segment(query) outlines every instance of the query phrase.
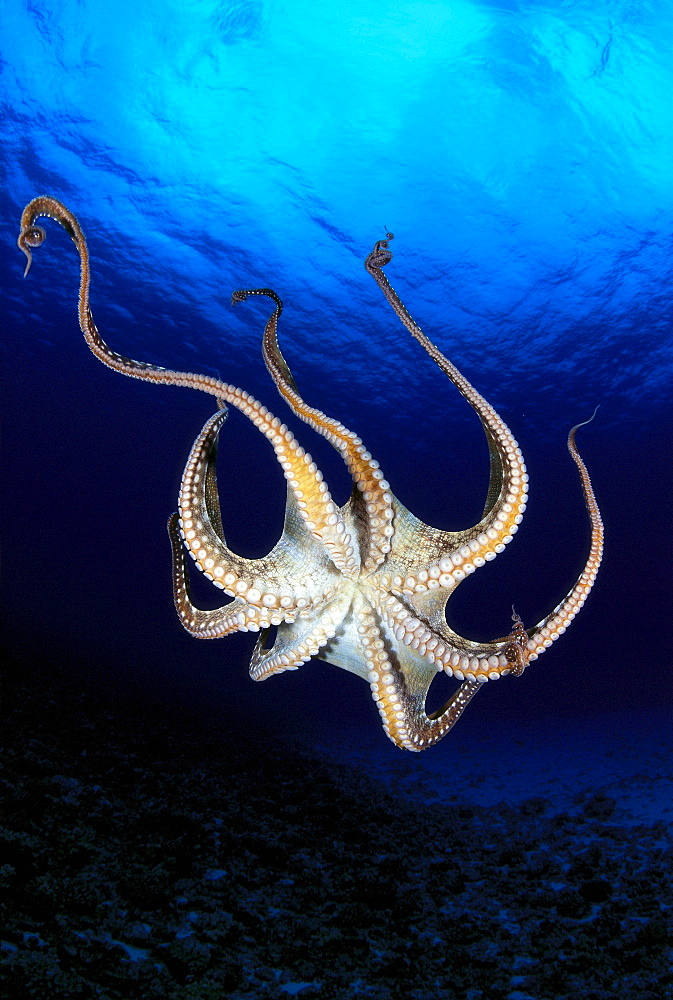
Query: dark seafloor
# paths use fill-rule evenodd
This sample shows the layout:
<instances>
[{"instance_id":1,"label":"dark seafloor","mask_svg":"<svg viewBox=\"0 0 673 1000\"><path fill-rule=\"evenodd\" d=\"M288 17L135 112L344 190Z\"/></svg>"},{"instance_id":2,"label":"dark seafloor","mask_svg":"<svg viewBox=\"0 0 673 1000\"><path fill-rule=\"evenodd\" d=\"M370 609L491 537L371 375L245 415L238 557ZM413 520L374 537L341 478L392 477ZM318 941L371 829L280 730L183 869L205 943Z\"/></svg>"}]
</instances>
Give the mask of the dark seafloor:
<instances>
[{"instance_id":1,"label":"dark seafloor","mask_svg":"<svg viewBox=\"0 0 673 1000\"><path fill-rule=\"evenodd\" d=\"M670 960L673 859L668 823L631 817L611 793L598 785L560 803L540 795L489 805L419 797L417 787L396 793L361 772L262 734L246 736L235 725L186 715L179 705L133 700L125 690L101 689L90 673L85 683L48 657L40 664L13 656L6 689L3 851L4 996L9 997L189 1000L276 998L468 998L472 1000L659 1000L673 995ZM659 794L657 770L635 782ZM666 771L666 748L650 757L659 772Z\"/></svg>"}]
</instances>

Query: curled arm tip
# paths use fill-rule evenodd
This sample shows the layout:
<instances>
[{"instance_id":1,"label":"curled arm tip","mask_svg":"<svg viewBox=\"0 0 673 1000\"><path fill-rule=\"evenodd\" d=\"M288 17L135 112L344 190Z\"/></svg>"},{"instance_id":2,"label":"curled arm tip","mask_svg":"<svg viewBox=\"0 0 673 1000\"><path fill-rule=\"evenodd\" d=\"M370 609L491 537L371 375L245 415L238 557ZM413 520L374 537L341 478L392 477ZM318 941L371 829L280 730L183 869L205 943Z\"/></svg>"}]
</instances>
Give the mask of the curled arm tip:
<instances>
[{"instance_id":1,"label":"curled arm tip","mask_svg":"<svg viewBox=\"0 0 673 1000\"><path fill-rule=\"evenodd\" d=\"M266 288L254 288L252 289L240 289L233 292L231 298L231 303L234 307L237 303L246 301L249 296L265 296L269 298L276 304L277 314L279 317L283 309L283 304L281 299L272 289Z\"/></svg>"},{"instance_id":2,"label":"curled arm tip","mask_svg":"<svg viewBox=\"0 0 673 1000\"><path fill-rule=\"evenodd\" d=\"M32 262L32 255L31 248L39 247L43 243L46 238L46 232L42 227L35 225L30 225L21 230L17 243L19 247L26 256L27 262L24 272L24 277L26 277L30 269Z\"/></svg>"},{"instance_id":3,"label":"curled arm tip","mask_svg":"<svg viewBox=\"0 0 673 1000\"><path fill-rule=\"evenodd\" d=\"M394 239L394 234L388 231L385 238L376 242L372 250L365 260L365 268L371 274L374 270L378 271L392 260L393 255L389 248L388 244L390 240Z\"/></svg>"},{"instance_id":4,"label":"curled arm tip","mask_svg":"<svg viewBox=\"0 0 673 1000\"><path fill-rule=\"evenodd\" d=\"M505 647L504 653L509 663L512 676L518 677L523 673L528 663L527 646L529 636L524 627L523 622L513 606L512 613L513 628L509 637L509 645Z\"/></svg>"},{"instance_id":5,"label":"curled arm tip","mask_svg":"<svg viewBox=\"0 0 673 1000\"><path fill-rule=\"evenodd\" d=\"M577 429L587 425L593 421L600 406L600 404L597 404L591 416L586 420L577 424L571 429L570 434L574 435Z\"/></svg>"}]
</instances>

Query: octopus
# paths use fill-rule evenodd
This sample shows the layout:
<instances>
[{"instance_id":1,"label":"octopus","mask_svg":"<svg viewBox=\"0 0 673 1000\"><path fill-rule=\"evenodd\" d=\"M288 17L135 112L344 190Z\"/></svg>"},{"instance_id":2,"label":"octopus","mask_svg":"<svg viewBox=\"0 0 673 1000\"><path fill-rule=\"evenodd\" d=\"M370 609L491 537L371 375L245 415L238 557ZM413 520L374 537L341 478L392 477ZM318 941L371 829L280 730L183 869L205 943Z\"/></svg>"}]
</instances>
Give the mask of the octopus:
<instances>
[{"instance_id":1,"label":"octopus","mask_svg":"<svg viewBox=\"0 0 673 1000\"><path fill-rule=\"evenodd\" d=\"M463 580L501 554L514 537L526 508L528 477L521 451L507 424L417 325L383 272L392 259L390 233L375 243L364 264L399 320L475 411L482 425L490 455L490 479L482 517L473 527L460 531L441 530L422 522L393 495L388 480L358 435L304 400L279 346L278 330L283 304L269 287L234 291L233 304L258 295L269 299L272 306L261 340L264 360L279 392L292 411L337 449L353 480L348 502L337 506L315 462L284 423L246 391L212 376L176 371L119 355L104 342L93 320L89 301L90 265L85 236L75 216L54 197L39 196L23 210L18 245L27 257L26 274L47 233L36 221L43 216L58 222L70 235L80 256L79 323L88 347L105 365L127 376L152 382L186 387L213 395L218 405L193 444L182 477L177 511L169 520L174 601L181 624L194 637L211 640L238 631L260 633L250 659L250 675L255 682L304 665L314 656L362 677L368 683L387 735L397 747L417 752L434 745L449 732L474 696L489 682L521 674L563 634L583 606L593 586L602 557L604 530L588 471L574 441L582 422L569 431L567 446L577 468L590 523L590 545L584 568L562 601L536 625L527 628L514 610L508 634L483 643L464 638L447 624L446 601ZM231 406L242 412L269 441L286 480L287 497L282 535L266 557L249 559L227 547L215 475L218 438ZM191 599L187 557L229 599L216 610L200 610ZM458 686L437 711L426 711L426 696L438 672L456 678Z\"/></svg>"}]
</instances>

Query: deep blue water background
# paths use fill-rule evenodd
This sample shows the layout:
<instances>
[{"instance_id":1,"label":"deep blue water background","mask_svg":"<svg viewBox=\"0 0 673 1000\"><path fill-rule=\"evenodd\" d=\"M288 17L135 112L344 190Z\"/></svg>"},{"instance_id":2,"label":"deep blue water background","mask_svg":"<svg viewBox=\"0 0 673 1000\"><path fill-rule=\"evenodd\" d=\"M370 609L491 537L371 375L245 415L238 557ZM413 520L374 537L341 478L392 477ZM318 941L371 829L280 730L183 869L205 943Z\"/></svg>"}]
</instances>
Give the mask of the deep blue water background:
<instances>
[{"instance_id":1,"label":"deep blue water background","mask_svg":"<svg viewBox=\"0 0 673 1000\"><path fill-rule=\"evenodd\" d=\"M451 620L476 639L503 633L512 602L531 625L565 592L583 559L588 535L578 483L565 449L566 430L601 404L597 419L580 437L606 523L606 559L595 592L570 632L519 681L485 691L470 713L526 716L650 707L670 698L670 646L664 599L670 558L665 498L670 498L671 224L673 217L673 111L671 107L673 16L667 3L400 3L387 8L360 2L333 9L309 3L172 4L28 4L9 1L3 13L3 281L6 390L5 602L11 630L130 678L194 697L239 702L246 720L324 714L347 735L353 719L377 721L366 687L342 672L317 664L254 687L245 672L251 636L201 644L183 634L171 608L166 524L188 447L213 405L195 393L134 383L100 367L85 349L76 326L77 261L67 236L54 225L27 281L14 244L22 205L37 193L54 193L78 215L91 243L94 313L106 339L120 352L177 368L213 372L247 389L287 419L259 356L264 303L230 309L229 293L239 286L271 285L284 298L283 346L306 397L357 431L380 462L397 495L422 519L443 527L462 528L479 517L487 478L486 451L477 419L395 320L361 265L387 226L397 233L389 277L424 328L511 424L530 467L531 501L522 529L503 557L463 584L450 603ZM263 553L281 529L282 481L266 443L235 413L222 439L221 478L229 537L246 555ZM343 500L348 482L332 450L301 424L297 431Z\"/></svg>"},{"instance_id":2,"label":"deep blue water background","mask_svg":"<svg viewBox=\"0 0 673 1000\"><path fill-rule=\"evenodd\" d=\"M1 17L2 341L4 375L3 592L6 642L26 662L55 661L62 671L142 705L165 704L178 732L185 709L232 733L259 733L293 753L297 745L399 787L425 774L472 802L517 801L544 785L547 795L605 779L590 770L619 746L615 774L645 773L651 765L637 755L668 738L672 696L670 627L671 363L673 356L673 8L665 0L556 2L283 2L4 0ZM565 446L567 430L600 406L596 419L577 436L605 519L607 552L594 592L567 634L518 680L487 685L452 735L423 755L403 757L385 738L366 684L318 661L257 686L246 675L252 635L200 643L182 631L172 605L166 528L189 447L213 407L209 396L127 380L100 365L84 346L75 315L79 263L68 236L52 223L26 282L16 241L23 204L41 192L58 196L81 219L92 254L92 306L103 337L119 352L177 369L214 373L250 391L289 424L319 464L340 503L348 496L348 477L328 445L288 414L260 360L266 304L228 305L234 288L271 285L285 300L281 343L305 398L357 431L379 461L397 496L421 519L443 528L463 528L479 519L488 480L487 450L477 418L394 318L361 264L388 228L396 233L388 276L422 327L496 408L516 434L529 467L532 497L521 529L503 556L463 583L449 604L450 623L469 637L487 639L507 630L512 603L530 626L565 594L586 557L588 526L577 478ZM220 482L228 541L247 556L261 555L276 541L282 522L285 488L269 447L242 416L233 412L220 441ZM656 783L639 803L647 815L667 813ZM218 597L196 580L203 602ZM516 740L534 750L511 757Z\"/></svg>"}]
</instances>

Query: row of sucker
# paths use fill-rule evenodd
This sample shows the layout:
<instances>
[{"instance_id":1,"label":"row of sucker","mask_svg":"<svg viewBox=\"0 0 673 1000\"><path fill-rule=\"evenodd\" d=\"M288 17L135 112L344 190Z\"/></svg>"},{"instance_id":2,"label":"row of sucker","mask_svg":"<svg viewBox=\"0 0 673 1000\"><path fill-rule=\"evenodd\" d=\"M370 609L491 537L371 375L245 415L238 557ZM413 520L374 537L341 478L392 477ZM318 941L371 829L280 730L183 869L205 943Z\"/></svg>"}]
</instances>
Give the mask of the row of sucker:
<instances>
[{"instance_id":1,"label":"row of sucker","mask_svg":"<svg viewBox=\"0 0 673 1000\"><path fill-rule=\"evenodd\" d=\"M286 426L248 393L211 376L170 370L148 363L136 361L116 353L103 340L94 322L89 303L90 267L86 239L75 216L57 199L47 196L38 196L27 205L22 215L18 244L27 257L26 274L32 262L31 250L41 245L46 236L44 229L35 224L38 218L47 217L59 223L71 236L80 256L80 281L78 307L80 326L89 347L99 360L109 367L130 377L153 382L186 387L205 392L235 407L247 416L262 434L270 441L297 503L297 507L306 527L316 539L324 541L327 535L331 542L331 552L334 563L342 572L353 574L354 549L344 537L345 528L340 510L333 502L322 476L308 453L300 446Z\"/></svg>"},{"instance_id":2,"label":"row of sucker","mask_svg":"<svg viewBox=\"0 0 673 1000\"><path fill-rule=\"evenodd\" d=\"M506 522L496 516L491 525L452 551L421 567L413 567L411 572L389 574L387 565L378 578L381 586L407 596L444 589L450 592L464 579L502 552L518 530L526 506L522 499L517 503L509 504L514 512L506 534L502 535L502 528ZM513 488L523 491L523 485L513 484Z\"/></svg>"},{"instance_id":3,"label":"row of sucker","mask_svg":"<svg viewBox=\"0 0 673 1000\"><path fill-rule=\"evenodd\" d=\"M387 243L394 236L389 233L386 239L377 242L365 262L366 270L375 280L398 317L407 329L455 386L479 416L487 438L493 462L492 474L502 481L497 498L489 504L486 514L474 529L472 537L467 540L475 559L463 556L462 572L469 573L479 566L493 558L512 540L526 508L528 477L520 448L510 430L494 409L424 333L412 317L389 282L382 269L393 257ZM418 572L434 570L441 558L457 556L451 549L445 547L444 551L437 551L434 562L418 566ZM422 584L426 581L416 580Z\"/></svg>"},{"instance_id":4,"label":"row of sucker","mask_svg":"<svg viewBox=\"0 0 673 1000\"><path fill-rule=\"evenodd\" d=\"M479 643L463 639L447 628L440 633L428 623L413 615L405 605L393 595L387 595L374 603L378 615L398 644L404 645L441 671L460 680L476 681L481 684L511 674L517 676L522 673L527 661L524 654L518 652L528 638L518 617L514 615L515 628L509 636L495 642Z\"/></svg>"},{"instance_id":5,"label":"row of sucker","mask_svg":"<svg viewBox=\"0 0 673 1000\"><path fill-rule=\"evenodd\" d=\"M253 616L258 613L258 609L248 604L241 597L222 608L206 611L196 608L191 601L189 579L186 562L185 550L182 544L178 523L178 515L174 513L169 520L168 527L173 559L173 581L174 603L183 627L192 635L198 638L211 639L219 638L237 631L256 631L270 624L269 620L262 622L255 622Z\"/></svg>"},{"instance_id":6,"label":"row of sucker","mask_svg":"<svg viewBox=\"0 0 673 1000\"><path fill-rule=\"evenodd\" d=\"M268 369L279 391L295 414L323 436L342 456L358 489L362 494L367 516L367 537L363 539L360 548L363 568L366 573L374 572L390 551L390 540L394 532L393 523L392 495L378 463L366 449L359 437L337 420L328 416L319 409L308 405L299 393L288 365L279 347L277 330L282 308L281 299L269 288L238 290L231 298L234 303L244 301L249 296L267 296L275 302L275 308L266 325L263 340L263 356Z\"/></svg>"},{"instance_id":7,"label":"row of sucker","mask_svg":"<svg viewBox=\"0 0 673 1000\"><path fill-rule=\"evenodd\" d=\"M431 717L425 712L424 696L409 693L402 670L391 657L378 620L373 610L360 598L355 607L356 628L367 665L371 694L380 714L384 730L391 741L398 747L416 752L427 748L440 740L456 723L469 702L482 685L478 681L466 680L440 710Z\"/></svg>"},{"instance_id":8,"label":"row of sucker","mask_svg":"<svg viewBox=\"0 0 673 1000\"><path fill-rule=\"evenodd\" d=\"M594 584L602 559L604 544L604 527L587 468L576 447L575 438L577 430L593 420L596 410L591 418L577 425L570 430L568 437L568 449L578 469L591 526L591 537L589 551L584 567L575 584L561 603L535 627L529 630L527 645L527 659L533 661L562 635L584 604Z\"/></svg>"},{"instance_id":9,"label":"row of sucker","mask_svg":"<svg viewBox=\"0 0 673 1000\"><path fill-rule=\"evenodd\" d=\"M274 549L267 557L249 559L236 555L226 545L211 522L205 491L208 468L217 438L228 411L222 410L209 419L192 447L183 475L179 497L179 525L184 544L199 570L217 587L230 596L246 601L257 613L248 612L248 630L293 621L297 614L320 604L332 596L333 588L327 586L319 601L306 583L298 582L295 561L286 539L282 554Z\"/></svg>"},{"instance_id":10,"label":"row of sucker","mask_svg":"<svg viewBox=\"0 0 673 1000\"><path fill-rule=\"evenodd\" d=\"M291 627L282 626L278 631L276 639L272 648L266 649L260 637L252 656L249 670L251 678L256 681L262 681L275 674L290 670L295 670L314 656L334 637L349 608L351 595L347 593L339 596L319 614L311 617L310 621L299 620Z\"/></svg>"}]
</instances>

